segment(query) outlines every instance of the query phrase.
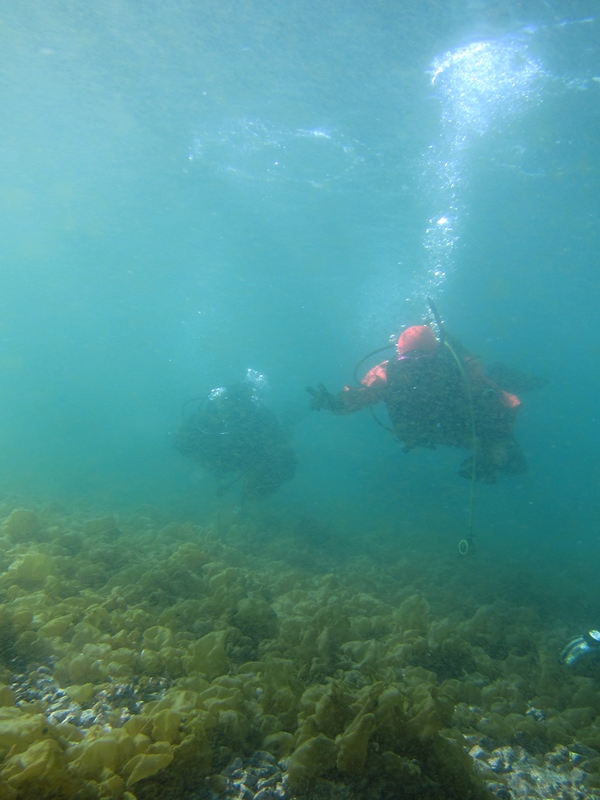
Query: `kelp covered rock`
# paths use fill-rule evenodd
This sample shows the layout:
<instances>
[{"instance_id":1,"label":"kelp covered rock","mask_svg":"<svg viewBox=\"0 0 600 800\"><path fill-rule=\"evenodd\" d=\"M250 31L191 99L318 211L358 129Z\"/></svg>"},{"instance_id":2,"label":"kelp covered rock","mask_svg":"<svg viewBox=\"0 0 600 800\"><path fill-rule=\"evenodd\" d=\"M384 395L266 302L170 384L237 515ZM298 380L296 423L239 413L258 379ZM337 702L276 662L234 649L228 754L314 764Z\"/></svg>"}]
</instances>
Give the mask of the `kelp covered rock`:
<instances>
[{"instance_id":1,"label":"kelp covered rock","mask_svg":"<svg viewBox=\"0 0 600 800\"><path fill-rule=\"evenodd\" d=\"M22 508L15 508L4 521L2 528L2 532L8 536L10 540L14 542L21 541L34 541L41 527L40 521L36 513L30 509Z\"/></svg>"}]
</instances>

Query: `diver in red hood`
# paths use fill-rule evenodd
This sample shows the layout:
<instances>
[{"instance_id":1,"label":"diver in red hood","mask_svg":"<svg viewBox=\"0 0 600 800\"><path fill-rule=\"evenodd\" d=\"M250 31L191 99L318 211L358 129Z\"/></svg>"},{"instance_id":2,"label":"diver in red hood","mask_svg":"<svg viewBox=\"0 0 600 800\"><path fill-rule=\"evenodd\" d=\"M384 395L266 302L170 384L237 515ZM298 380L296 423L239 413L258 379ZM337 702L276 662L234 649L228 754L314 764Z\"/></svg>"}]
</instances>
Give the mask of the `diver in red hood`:
<instances>
[{"instance_id":1,"label":"diver in red hood","mask_svg":"<svg viewBox=\"0 0 600 800\"><path fill-rule=\"evenodd\" d=\"M495 482L497 473L521 474L527 471L526 461L513 433L516 415L521 403L517 396L504 391L486 375L480 362L456 342L439 342L429 325L411 326L402 332L396 346L396 355L370 369L362 379L359 387L347 386L334 396L320 383L317 389L306 387L312 396L311 407L316 410L324 409L338 415L351 413L380 402L385 403L395 436L404 443L404 453L416 447L435 448L438 444L470 449L474 454L463 462L459 474L468 478L474 477L487 482Z\"/></svg>"}]
</instances>

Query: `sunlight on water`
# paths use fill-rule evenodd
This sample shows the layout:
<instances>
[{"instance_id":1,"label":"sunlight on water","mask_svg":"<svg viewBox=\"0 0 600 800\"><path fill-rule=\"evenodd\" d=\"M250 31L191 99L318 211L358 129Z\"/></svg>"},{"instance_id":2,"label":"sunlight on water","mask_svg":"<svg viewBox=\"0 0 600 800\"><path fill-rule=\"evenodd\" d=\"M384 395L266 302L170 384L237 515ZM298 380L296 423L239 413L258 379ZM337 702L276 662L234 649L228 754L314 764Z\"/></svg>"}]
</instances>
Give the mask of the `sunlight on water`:
<instances>
[{"instance_id":1,"label":"sunlight on water","mask_svg":"<svg viewBox=\"0 0 600 800\"><path fill-rule=\"evenodd\" d=\"M473 136L484 134L492 122L501 115L512 114L520 110L520 103L528 103L539 98L539 84L536 80L544 74L541 64L529 55L526 40L501 40L495 41L476 42L464 48L445 54L433 61L431 84L440 87L443 94L442 120L445 127L451 126L450 142L457 151L468 145Z\"/></svg>"}]
</instances>

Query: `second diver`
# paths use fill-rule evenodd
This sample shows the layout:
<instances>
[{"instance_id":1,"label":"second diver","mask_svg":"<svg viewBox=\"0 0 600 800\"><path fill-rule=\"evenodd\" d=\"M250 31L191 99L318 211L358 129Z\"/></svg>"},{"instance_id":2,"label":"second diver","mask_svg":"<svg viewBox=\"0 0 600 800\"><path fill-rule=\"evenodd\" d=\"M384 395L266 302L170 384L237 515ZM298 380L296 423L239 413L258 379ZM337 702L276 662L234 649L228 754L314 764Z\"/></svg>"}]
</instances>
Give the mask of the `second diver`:
<instances>
[{"instance_id":1,"label":"second diver","mask_svg":"<svg viewBox=\"0 0 600 800\"><path fill-rule=\"evenodd\" d=\"M249 369L243 382L213 389L200 403L196 411L185 419L176 434L175 447L183 454L214 473L220 482L218 493L222 494L235 483L241 480L243 498L260 498L272 493L295 474L297 459L286 434L274 413L263 405L260 393L266 382L264 376Z\"/></svg>"}]
</instances>

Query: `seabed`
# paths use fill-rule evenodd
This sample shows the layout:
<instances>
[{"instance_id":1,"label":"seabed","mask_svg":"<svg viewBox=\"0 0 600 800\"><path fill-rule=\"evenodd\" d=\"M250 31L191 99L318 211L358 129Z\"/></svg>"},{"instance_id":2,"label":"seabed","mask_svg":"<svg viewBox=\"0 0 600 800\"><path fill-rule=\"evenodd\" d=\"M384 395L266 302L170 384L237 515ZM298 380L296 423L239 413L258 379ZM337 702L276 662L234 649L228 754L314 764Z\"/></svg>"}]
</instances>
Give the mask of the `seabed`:
<instances>
[{"instance_id":1,"label":"seabed","mask_svg":"<svg viewBox=\"0 0 600 800\"><path fill-rule=\"evenodd\" d=\"M504 566L483 552L462 559L450 547L425 549L416 539L365 547L344 545L344 534L312 520L287 519L273 514L237 522L233 517L206 525L170 521L150 506L134 514L96 516L55 505L23 508L7 502L0 506L0 800L110 799L119 800L279 800L286 798L330 800L528 798L600 798L600 680L571 673L557 657L570 634L558 588L540 575L532 583L508 554ZM577 602L596 602L582 594Z\"/></svg>"}]
</instances>

